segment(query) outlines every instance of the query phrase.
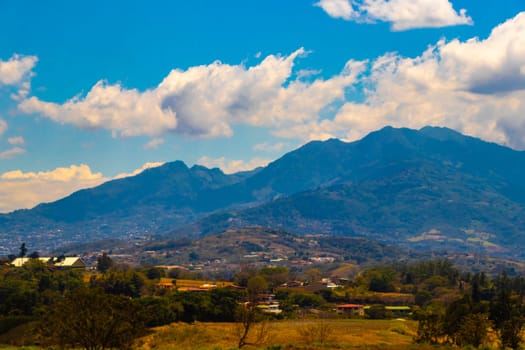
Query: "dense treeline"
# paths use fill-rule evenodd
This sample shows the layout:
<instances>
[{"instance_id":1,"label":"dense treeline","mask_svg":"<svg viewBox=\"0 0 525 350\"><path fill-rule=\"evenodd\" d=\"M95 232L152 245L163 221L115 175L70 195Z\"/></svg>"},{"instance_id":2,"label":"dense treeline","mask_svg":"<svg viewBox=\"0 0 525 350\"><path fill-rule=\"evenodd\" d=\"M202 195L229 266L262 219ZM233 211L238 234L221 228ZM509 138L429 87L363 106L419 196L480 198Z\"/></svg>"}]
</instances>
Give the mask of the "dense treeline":
<instances>
[{"instance_id":1,"label":"dense treeline","mask_svg":"<svg viewBox=\"0 0 525 350\"><path fill-rule=\"evenodd\" d=\"M492 332L499 340L502 349L508 348L519 349L523 340L522 335L525 324L525 306L524 302L525 290L525 279L521 277L510 278L505 272L491 280L482 273L467 276L463 282L469 283L470 287L461 297L447 304L430 301L416 313L415 318L420 321L416 341L434 343L448 343L460 346L471 345L477 348L484 343Z\"/></svg>"},{"instance_id":2,"label":"dense treeline","mask_svg":"<svg viewBox=\"0 0 525 350\"><path fill-rule=\"evenodd\" d=\"M385 305L403 305L412 307L414 318L420 321L415 341L427 343L480 346L496 338L502 347L518 348L522 340L522 332L525 326L525 279L521 277L509 277L505 272L493 278L482 273L460 273L449 260L425 261L407 265L369 267L349 278L343 278L338 288L327 288L319 282L326 272L316 268L293 272L284 267L265 267L257 269L248 265L236 272L233 278L236 288L213 288L206 292L179 291L159 288L158 284L161 278L192 277L190 272L175 271L168 274L162 269L151 267L131 268L114 264L108 256L99 257L99 273L61 269L34 259L22 267L0 266L0 341L20 345L35 343L65 347L82 347L88 349L125 348L130 346L134 338L143 335L148 328L176 322L237 322L260 319L253 315L259 311L255 306L260 295L272 294L283 313L273 317L290 318L301 317L313 309L327 316L336 317L335 306L340 303L360 303L370 305L364 317L375 318L394 317L385 310ZM305 281L306 287L283 287L283 284L299 279Z\"/></svg>"},{"instance_id":3,"label":"dense treeline","mask_svg":"<svg viewBox=\"0 0 525 350\"><path fill-rule=\"evenodd\" d=\"M240 302L246 299L246 291L242 289L215 288L207 292L196 293L192 292L166 291L155 287L160 278L164 276L164 270L152 267L132 269L112 264L106 268L104 273L96 274L72 270L61 270L52 265L33 259L22 267L0 266L0 342L22 345L36 343L75 347L81 346L87 349L121 348L127 346L136 337L143 335L146 328L177 322L212 321L233 322Z\"/></svg>"}]
</instances>

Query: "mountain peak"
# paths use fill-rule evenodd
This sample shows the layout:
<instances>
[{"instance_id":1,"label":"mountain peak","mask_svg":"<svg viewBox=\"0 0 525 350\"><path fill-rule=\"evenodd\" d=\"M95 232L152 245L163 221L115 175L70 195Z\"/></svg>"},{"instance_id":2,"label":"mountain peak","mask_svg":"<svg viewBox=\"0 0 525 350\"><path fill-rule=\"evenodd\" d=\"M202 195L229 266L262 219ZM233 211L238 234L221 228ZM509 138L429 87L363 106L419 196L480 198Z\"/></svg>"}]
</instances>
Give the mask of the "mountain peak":
<instances>
[{"instance_id":1,"label":"mountain peak","mask_svg":"<svg viewBox=\"0 0 525 350\"><path fill-rule=\"evenodd\" d=\"M425 126L419 130L420 133L426 136L442 141L465 141L468 137L462 134L455 130L445 127L429 126Z\"/></svg>"},{"instance_id":2,"label":"mountain peak","mask_svg":"<svg viewBox=\"0 0 525 350\"><path fill-rule=\"evenodd\" d=\"M14 233L30 241L30 237L47 237L40 234L52 232L59 241L97 239L147 232L162 234L192 223L199 226L197 234L244 222L285 227L293 232L307 229L311 232L350 234L364 232L383 236L384 232L424 232L431 229L455 230L460 233L467 229L494 234L505 228L507 237L522 229L520 218L525 215L525 187L522 180L525 176L524 168L516 165L525 164L525 152L519 152L464 135L451 129L440 127L425 127L419 130L387 126L359 140L347 143L337 139L310 142L257 170L243 173L225 174L219 169L195 165L190 168L182 161L169 162L159 167L149 169L138 175L108 182L95 188L79 191L59 201L40 205L33 210L0 216L0 243L7 242ZM200 224L201 220L212 213L222 220ZM228 214L227 210L235 210L235 217ZM248 208L254 208L252 212L242 212ZM373 213L382 213L382 218Z\"/></svg>"}]
</instances>

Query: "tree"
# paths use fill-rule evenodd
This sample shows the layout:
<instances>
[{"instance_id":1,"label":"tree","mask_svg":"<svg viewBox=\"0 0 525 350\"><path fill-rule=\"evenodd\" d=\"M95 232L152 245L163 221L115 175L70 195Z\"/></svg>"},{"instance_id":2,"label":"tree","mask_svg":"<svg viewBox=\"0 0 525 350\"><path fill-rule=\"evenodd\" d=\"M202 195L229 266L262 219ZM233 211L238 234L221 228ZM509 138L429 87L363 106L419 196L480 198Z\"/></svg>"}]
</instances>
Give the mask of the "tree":
<instances>
[{"instance_id":1,"label":"tree","mask_svg":"<svg viewBox=\"0 0 525 350\"><path fill-rule=\"evenodd\" d=\"M106 252L105 251L102 255L97 257L97 270L103 273L110 269L110 268L114 266L114 263L112 259L108 256Z\"/></svg>"},{"instance_id":2,"label":"tree","mask_svg":"<svg viewBox=\"0 0 525 350\"><path fill-rule=\"evenodd\" d=\"M365 309L366 316L370 319L383 319L391 317L391 313L387 311L384 305L380 304L375 304L377 305L371 305L366 311Z\"/></svg>"},{"instance_id":3,"label":"tree","mask_svg":"<svg viewBox=\"0 0 525 350\"><path fill-rule=\"evenodd\" d=\"M55 344L65 348L74 348L80 346L87 350L102 350L112 348L128 349L135 337L143 335L144 328L137 305L131 300L123 296L110 295L106 294L100 289L79 288L66 296L48 309L40 323L40 334L51 344Z\"/></svg>"},{"instance_id":4,"label":"tree","mask_svg":"<svg viewBox=\"0 0 525 350\"><path fill-rule=\"evenodd\" d=\"M100 278L93 276L90 280L90 286L101 288L108 294L123 295L134 298L139 297L145 284L144 278L135 271L120 271L112 270Z\"/></svg>"},{"instance_id":5,"label":"tree","mask_svg":"<svg viewBox=\"0 0 525 350\"><path fill-rule=\"evenodd\" d=\"M477 348L485 342L488 336L488 331L492 324L488 318L488 314L484 313L472 313L474 314L469 314L463 317L458 329L455 335L456 343L460 346L464 346L471 345Z\"/></svg>"},{"instance_id":6,"label":"tree","mask_svg":"<svg viewBox=\"0 0 525 350\"><path fill-rule=\"evenodd\" d=\"M259 275L257 275L248 279L247 286L247 301L237 309L237 334L239 339L238 344L239 349L247 345L259 345L265 341L267 337L267 326L266 322L262 322L262 316L257 307L257 301L259 294L267 290L268 286L265 278ZM254 341L248 341L250 334L257 324L256 336Z\"/></svg>"},{"instance_id":7,"label":"tree","mask_svg":"<svg viewBox=\"0 0 525 350\"><path fill-rule=\"evenodd\" d=\"M379 267L366 270L363 275L368 282L368 290L376 292L391 292L395 291L394 281L395 277L395 272L392 268L388 267Z\"/></svg>"},{"instance_id":8,"label":"tree","mask_svg":"<svg viewBox=\"0 0 525 350\"><path fill-rule=\"evenodd\" d=\"M28 257L32 259L38 259L40 256L38 252L36 251L35 251L31 253Z\"/></svg>"},{"instance_id":9,"label":"tree","mask_svg":"<svg viewBox=\"0 0 525 350\"><path fill-rule=\"evenodd\" d=\"M247 286L248 300L248 301L252 303L256 302L259 295L260 294L268 290L268 284L265 278L259 275L257 275L252 277L248 280Z\"/></svg>"},{"instance_id":10,"label":"tree","mask_svg":"<svg viewBox=\"0 0 525 350\"><path fill-rule=\"evenodd\" d=\"M273 290L279 286L286 282L290 279L290 272L288 268L284 267L264 267L259 270L259 274L263 276L267 280L269 289Z\"/></svg>"},{"instance_id":11,"label":"tree","mask_svg":"<svg viewBox=\"0 0 525 350\"><path fill-rule=\"evenodd\" d=\"M505 271L495 280L496 293L490 305L490 318L494 323L495 329L499 331L503 349L507 347L514 349L518 349L522 340L522 332L525 325L525 317L523 316L525 312L525 306L522 301L522 298L514 292L512 287L513 281L507 275Z\"/></svg>"},{"instance_id":12,"label":"tree","mask_svg":"<svg viewBox=\"0 0 525 350\"><path fill-rule=\"evenodd\" d=\"M234 278L234 282L238 285L242 287L247 287L248 281L249 279L257 274L257 271L255 267L249 264L242 264L240 270L235 274Z\"/></svg>"},{"instance_id":13,"label":"tree","mask_svg":"<svg viewBox=\"0 0 525 350\"><path fill-rule=\"evenodd\" d=\"M262 316L255 304L246 303L246 304L239 306L236 313L237 325L238 347L240 349L247 345L259 346L268 340L268 325L266 321Z\"/></svg>"},{"instance_id":14,"label":"tree","mask_svg":"<svg viewBox=\"0 0 525 350\"><path fill-rule=\"evenodd\" d=\"M318 268L309 268L305 273L307 277L309 283L313 283L317 282L321 280L322 271Z\"/></svg>"},{"instance_id":15,"label":"tree","mask_svg":"<svg viewBox=\"0 0 525 350\"><path fill-rule=\"evenodd\" d=\"M27 251L27 248L25 243L22 243L20 247L19 257L22 258L26 255Z\"/></svg>"},{"instance_id":16,"label":"tree","mask_svg":"<svg viewBox=\"0 0 525 350\"><path fill-rule=\"evenodd\" d=\"M189 253L188 257L190 261L194 262L198 260L199 260L199 255L195 252L193 251Z\"/></svg>"},{"instance_id":17,"label":"tree","mask_svg":"<svg viewBox=\"0 0 525 350\"><path fill-rule=\"evenodd\" d=\"M148 279L153 280L160 279L160 278L165 276L165 272L164 269L156 267L151 267L146 270L146 275Z\"/></svg>"},{"instance_id":18,"label":"tree","mask_svg":"<svg viewBox=\"0 0 525 350\"><path fill-rule=\"evenodd\" d=\"M417 311L414 315L414 319L418 320L418 327L416 336L414 337L414 341L418 343L422 343L439 344L444 334L443 329L443 317L444 311L442 306L438 304L431 304L426 307Z\"/></svg>"}]
</instances>

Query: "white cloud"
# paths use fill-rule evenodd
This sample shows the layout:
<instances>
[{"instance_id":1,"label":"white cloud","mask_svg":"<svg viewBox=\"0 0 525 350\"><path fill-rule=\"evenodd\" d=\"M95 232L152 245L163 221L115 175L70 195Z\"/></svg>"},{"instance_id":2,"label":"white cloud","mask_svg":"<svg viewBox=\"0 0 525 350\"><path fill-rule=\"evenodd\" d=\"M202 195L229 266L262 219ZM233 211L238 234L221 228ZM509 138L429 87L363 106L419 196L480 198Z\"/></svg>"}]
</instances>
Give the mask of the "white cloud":
<instances>
[{"instance_id":1,"label":"white cloud","mask_svg":"<svg viewBox=\"0 0 525 350\"><path fill-rule=\"evenodd\" d=\"M15 157L26 153L26 150L22 148L18 147L13 147L13 148L3 151L0 152L0 160L5 159L10 159Z\"/></svg>"},{"instance_id":2,"label":"white cloud","mask_svg":"<svg viewBox=\"0 0 525 350\"><path fill-rule=\"evenodd\" d=\"M22 111L28 113L40 113L59 123L73 124L81 128L104 128L118 132L123 136L152 135L157 135L163 132L176 129L177 121L174 111L167 108L162 108L162 97L158 90L149 90L142 93L134 89L125 89L119 84L112 85L100 80L88 93L85 97L77 96L61 105L54 103L42 101L35 97L22 101L19 106Z\"/></svg>"},{"instance_id":3,"label":"white cloud","mask_svg":"<svg viewBox=\"0 0 525 350\"><path fill-rule=\"evenodd\" d=\"M0 136L2 136L8 128L8 125L6 121L2 119L0 119Z\"/></svg>"},{"instance_id":4,"label":"white cloud","mask_svg":"<svg viewBox=\"0 0 525 350\"><path fill-rule=\"evenodd\" d=\"M265 143L256 144L253 148L254 151L272 152L276 152L280 151L289 146L288 143L279 142L277 143L269 143L265 142Z\"/></svg>"},{"instance_id":5,"label":"white cloud","mask_svg":"<svg viewBox=\"0 0 525 350\"><path fill-rule=\"evenodd\" d=\"M36 172L24 172L17 170L4 173L0 175L0 212L7 212L21 208L30 208L42 202L54 201L82 188L91 187L98 185L107 180L101 173L93 173L88 165L73 165L68 168L58 168L50 171Z\"/></svg>"},{"instance_id":6,"label":"white cloud","mask_svg":"<svg viewBox=\"0 0 525 350\"><path fill-rule=\"evenodd\" d=\"M192 67L186 70L172 70L157 87L143 92L100 81L84 96L78 96L62 104L41 101L35 96L20 102L19 109L26 113L39 113L57 122L71 124L84 128L102 128L112 130L116 135L125 136L148 135L157 138L169 131L199 137L218 137L231 136L233 132L232 126L240 124L281 128L293 123L315 120L323 107L332 102L343 99L345 88L352 85L363 68L363 63L349 61L341 73L327 80L320 79L305 81L293 77L293 68L296 58L306 53L302 48L287 56L268 55L256 66L232 65L216 62L209 65Z\"/></svg>"},{"instance_id":7,"label":"white cloud","mask_svg":"<svg viewBox=\"0 0 525 350\"><path fill-rule=\"evenodd\" d=\"M83 164L79 165L72 165L68 167L60 167L49 171L33 172L25 172L18 170L11 171L0 174L0 212L9 212L16 209L27 208L31 208L40 203L54 201L64 197L78 190L97 186L111 179L98 172L93 172L88 165ZM139 174L146 169L162 165L164 163L156 162L144 164L141 168L134 171L128 174L120 174L112 179L118 179Z\"/></svg>"},{"instance_id":8,"label":"white cloud","mask_svg":"<svg viewBox=\"0 0 525 350\"><path fill-rule=\"evenodd\" d=\"M360 15L359 11L354 10L353 6L349 0L321 0L314 5L320 7L329 15L334 18L341 18L346 20L357 19Z\"/></svg>"},{"instance_id":9,"label":"white cloud","mask_svg":"<svg viewBox=\"0 0 525 350\"><path fill-rule=\"evenodd\" d=\"M20 136L16 136L18 137L12 137L8 138L8 143L12 145L23 145L25 142L24 138Z\"/></svg>"},{"instance_id":10,"label":"white cloud","mask_svg":"<svg viewBox=\"0 0 525 350\"><path fill-rule=\"evenodd\" d=\"M137 169L130 173L122 173L116 176L114 179L118 179L137 175L148 169L158 167L163 165L165 163L161 162L146 162L141 168Z\"/></svg>"},{"instance_id":11,"label":"white cloud","mask_svg":"<svg viewBox=\"0 0 525 350\"><path fill-rule=\"evenodd\" d=\"M314 5L321 7L330 17L361 22L372 22L379 21L391 23L392 30L396 31L400 31L417 28L443 27L457 25L472 25L472 19L466 15L466 10L462 9L457 13L449 0L322 0Z\"/></svg>"},{"instance_id":12,"label":"white cloud","mask_svg":"<svg viewBox=\"0 0 525 350\"><path fill-rule=\"evenodd\" d=\"M165 142L164 138L159 137L151 139L147 144L144 145L144 149L156 149L162 144Z\"/></svg>"},{"instance_id":13,"label":"white cloud","mask_svg":"<svg viewBox=\"0 0 525 350\"><path fill-rule=\"evenodd\" d=\"M205 166L209 168L220 168L224 173L229 174L235 173L241 171L245 171L252 170L258 167L265 166L272 160L259 158L255 158L247 162L242 160L228 160L224 157L216 158L212 158L205 156L198 159L197 164Z\"/></svg>"},{"instance_id":14,"label":"white cloud","mask_svg":"<svg viewBox=\"0 0 525 350\"><path fill-rule=\"evenodd\" d=\"M274 136L285 138L296 138L300 137L303 142L306 142L315 140L319 140L323 141L328 139L337 137L345 139L347 130L345 126L341 126L345 129L341 130L337 129L338 125L327 119L320 121L313 121L306 123L293 125L287 128L284 128L274 132Z\"/></svg>"},{"instance_id":15,"label":"white cloud","mask_svg":"<svg viewBox=\"0 0 525 350\"><path fill-rule=\"evenodd\" d=\"M38 60L37 56L23 56L15 54L9 60L5 61L0 60L0 85L17 85L21 84L32 76L31 70L35 65Z\"/></svg>"},{"instance_id":16,"label":"white cloud","mask_svg":"<svg viewBox=\"0 0 525 350\"><path fill-rule=\"evenodd\" d=\"M443 40L416 58L407 58L394 54L384 55L370 65L370 74L364 82L368 89L365 103L347 102L338 112L334 120L326 120L306 127L313 133L324 133L353 140L385 125L402 126L417 128L427 125L439 125L451 127L465 133L521 149L525 148L525 47L525 12L495 28L487 39L481 40L476 38L463 42L456 40L448 42ZM289 129L289 134L298 131Z\"/></svg>"}]
</instances>

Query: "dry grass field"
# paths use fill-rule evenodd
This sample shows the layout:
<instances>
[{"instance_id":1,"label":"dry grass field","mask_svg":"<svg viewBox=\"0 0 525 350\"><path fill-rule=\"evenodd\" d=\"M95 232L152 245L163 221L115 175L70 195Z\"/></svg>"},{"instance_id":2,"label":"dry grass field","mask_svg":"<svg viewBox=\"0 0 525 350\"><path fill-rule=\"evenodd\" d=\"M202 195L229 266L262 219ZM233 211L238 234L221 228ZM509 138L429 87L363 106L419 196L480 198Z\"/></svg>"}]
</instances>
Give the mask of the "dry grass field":
<instances>
[{"instance_id":1,"label":"dry grass field","mask_svg":"<svg viewBox=\"0 0 525 350\"><path fill-rule=\"evenodd\" d=\"M242 349L251 350L327 350L331 349L366 350L425 350L452 349L445 346L441 347L422 344L413 344L412 340L418 324L414 321L390 320L322 319L320 320L298 320L272 321L264 324L265 327L257 345L247 345ZM177 323L156 328L148 335L135 341L134 349L141 350L237 350L238 338L238 329L234 323L201 323L197 322L193 324ZM39 350L37 346L17 347L0 345L0 350ZM260 325L253 330L250 341L255 341Z\"/></svg>"},{"instance_id":2,"label":"dry grass field","mask_svg":"<svg viewBox=\"0 0 525 350\"><path fill-rule=\"evenodd\" d=\"M412 340L416 330L417 323L413 321L395 320L368 320L347 319L343 320L314 320L274 321L264 324L265 328L262 332L262 340L256 345L245 346L246 349L291 350L348 349L392 349L396 350L409 349L435 349L437 347L412 344ZM136 345L141 350L164 349L170 349L191 350L195 349L210 350L225 350L236 349L238 339L236 325L231 323L199 323L189 324L178 323L167 326L159 327L151 334L139 340ZM260 325L253 332L252 341L255 341Z\"/></svg>"}]
</instances>

